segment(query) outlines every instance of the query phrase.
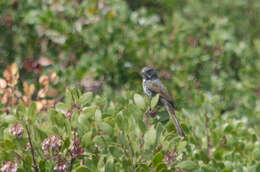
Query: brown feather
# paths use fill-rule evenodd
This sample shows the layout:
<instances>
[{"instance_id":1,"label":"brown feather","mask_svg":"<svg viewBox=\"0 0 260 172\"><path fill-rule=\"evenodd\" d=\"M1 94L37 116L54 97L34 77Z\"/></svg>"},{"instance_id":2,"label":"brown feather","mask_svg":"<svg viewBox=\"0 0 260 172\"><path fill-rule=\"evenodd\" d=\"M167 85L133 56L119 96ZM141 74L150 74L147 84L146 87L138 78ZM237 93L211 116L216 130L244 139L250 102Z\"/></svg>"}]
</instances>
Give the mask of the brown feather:
<instances>
[{"instance_id":1,"label":"brown feather","mask_svg":"<svg viewBox=\"0 0 260 172\"><path fill-rule=\"evenodd\" d=\"M167 101L173 105L174 103L173 99L166 88L161 86L155 82L150 81L146 81L146 85L150 91L151 91L156 94L159 94L161 98L163 98L167 100Z\"/></svg>"},{"instance_id":2,"label":"brown feather","mask_svg":"<svg viewBox=\"0 0 260 172\"><path fill-rule=\"evenodd\" d=\"M171 104L170 105L167 101L163 101L166 109L171 117L173 121L177 131L179 134L180 135L183 137L185 137L184 131L183 130L175 114L174 108L173 108Z\"/></svg>"}]
</instances>

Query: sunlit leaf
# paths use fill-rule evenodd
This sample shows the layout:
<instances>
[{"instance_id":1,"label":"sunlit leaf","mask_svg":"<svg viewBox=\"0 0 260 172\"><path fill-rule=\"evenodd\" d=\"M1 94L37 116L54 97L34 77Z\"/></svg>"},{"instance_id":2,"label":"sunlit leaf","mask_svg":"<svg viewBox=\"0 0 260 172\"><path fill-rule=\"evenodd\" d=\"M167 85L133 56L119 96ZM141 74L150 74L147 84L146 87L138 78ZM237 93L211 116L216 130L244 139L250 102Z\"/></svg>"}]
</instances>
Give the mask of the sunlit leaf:
<instances>
[{"instance_id":1,"label":"sunlit leaf","mask_svg":"<svg viewBox=\"0 0 260 172\"><path fill-rule=\"evenodd\" d=\"M59 112L63 113L64 115L68 110L69 109L68 105L67 105L63 103L57 103L55 107L55 109Z\"/></svg>"},{"instance_id":2,"label":"sunlit leaf","mask_svg":"<svg viewBox=\"0 0 260 172\"><path fill-rule=\"evenodd\" d=\"M195 161L185 160L187 161L183 161L177 164L177 167L181 168L185 170L192 171L190 170L194 170L198 167L197 163L193 162Z\"/></svg>"},{"instance_id":3,"label":"sunlit leaf","mask_svg":"<svg viewBox=\"0 0 260 172\"><path fill-rule=\"evenodd\" d=\"M79 100L79 104L84 105L90 102L92 98L92 92L86 92L88 93L84 93L84 94L80 96Z\"/></svg>"},{"instance_id":4,"label":"sunlit leaf","mask_svg":"<svg viewBox=\"0 0 260 172\"><path fill-rule=\"evenodd\" d=\"M36 118L36 104L33 102L30 106L28 110L28 116L30 120L34 121Z\"/></svg>"},{"instance_id":5,"label":"sunlit leaf","mask_svg":"<svg viewBox=\"0 0 260 172\"><path fill-rule=\"evenodd\" d=\"M96 123L100 123L102 120L102 114L100 110L98 108L95 113L95 119Z\"/></svg>"},{"instance_id":6,"label":"sunlit leaf","mask_svg":"<svg viewBox=\"0 0 260 172\"><path fill-rule=\"evenodd\" d=\"M109 124L103 122L99 124L100 129L105 133L109 135L113 135L114 132L113 129Z\"/></svg>"},{"instance_id":7,"label":"sunlit leaf","mask_svg":"<svg viewBox=\"0 0 260 172\"><path fill-rule=\"evenodd\" d=\"M86 167L88 166L80 166L76 168L76 172L90 172L92 171L88 168Z\"/></svg>"},{"instance_id":8,"label":"sunlit leaf","mask_svg":"<svg viewBox=\"0 0 260 172\"><path fill-rule=\"evenodd\" d=\"M153 166L155 167L160 163L162 162L164 157L162 153L161 152L157 152L154 156L152 162Z\"/></svg>"},{"instance_id":9,"label":"sunlit leaf","mask_svg":"<svg viewBox=\"0 0 260 172\"><path fill-rule=\"evenodd\" d=\"M159 101L159 97L160 99L159 94L155 94L157 95L153 97L151 101L151 108L154 109L158 103Z\"/></svg>"},{"instance_id":10,"label":"sunlit leaf","mask_svg":"<svg viewBox=\"0 0 260 172\"><path fill-rule=\"evenodd\" d=\"M156 129L155 131L154 126L150 126L152 127L145 133L144 138L144 148L147 149L148 149L155 144L156 138Z\"/></svg>"},{"instance_id":11,"label":"sunlit leaf","mask_svg":"<svg viewBox=\"0 0 260 172\"><path fill-rule=\"evenodd\" d=\"M139 94L135 94L134 97L135 104L139 107L143 109L145 108L145 102L144 98L140 95Z\"/></svg>"}]
</instances>

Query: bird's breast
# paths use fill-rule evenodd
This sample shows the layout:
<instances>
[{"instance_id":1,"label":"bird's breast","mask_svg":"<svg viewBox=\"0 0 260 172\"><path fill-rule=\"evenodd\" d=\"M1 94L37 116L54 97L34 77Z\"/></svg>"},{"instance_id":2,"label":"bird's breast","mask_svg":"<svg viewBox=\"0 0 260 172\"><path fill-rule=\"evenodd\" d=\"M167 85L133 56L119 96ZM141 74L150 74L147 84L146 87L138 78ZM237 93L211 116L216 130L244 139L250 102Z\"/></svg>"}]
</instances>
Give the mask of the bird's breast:
<instances>
[{"instance_id":1,"label":"bird's breast","mask_svg":"<svg viewBox=\"0 0 260 172\"><path fill-rule=\"evenodd\" d=\"M153 94L152 93L148 88L146 85L146 80L143 80L143 84L142 82L143 86L144 93L148 96L150 97L148 98L152 98Z\"/></svg>"}]
</instances>

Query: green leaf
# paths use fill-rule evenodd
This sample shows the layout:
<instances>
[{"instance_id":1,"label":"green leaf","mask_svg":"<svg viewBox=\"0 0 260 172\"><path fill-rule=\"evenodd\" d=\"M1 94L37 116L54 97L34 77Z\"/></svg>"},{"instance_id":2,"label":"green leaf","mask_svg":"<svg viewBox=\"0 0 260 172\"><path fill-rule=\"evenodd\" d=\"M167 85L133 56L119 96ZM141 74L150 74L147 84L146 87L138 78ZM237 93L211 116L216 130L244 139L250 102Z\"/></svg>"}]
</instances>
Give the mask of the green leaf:
<instances>
[{"instance_id":1,"label":"green leaf","mask_svg":"<svg viewBox=\"0 0 260 172\"><path fill-rule=\"evenodd\" d=\"M143 97L142 96L138 94L134 94L134 101L136 105L142 109L146 108L145 107L145 101Z\"/></svg>"},{"instance_id":2,"label":"green leaf","mask_svg":"<svg viewBox=\"0 0 260 172\"><path fill-rule=\"evenodd\" d=\"M88 108L84 108L83 111L84 112L81 112L79 116L78 121L81 125L81 127L85 128L85 129L89 128L89 126L85 126L89 124L89 120L93 117L94 117L95 111L96 111L96 107L86 107Z\"/></svg>"},{"instance_id":3,"label":"green leaf","mask_svg":"<svg viewBox=\"0 0 260 172\"><path fill-rule=\"evenodd\" d=\"M91 154L91 157L90 158L86 158L85 161L86 165L87 163L88 168L92 170L92 171L96 171L97 170L97 166L99 158L97 158L95 154Z\"/></svg>"},{"instance_id":4,"label":"green leaf","mask_svg":"<svg viewBox=\"0 0 260 172\"><path fill-rule=\"evenodd\" d=\"M28 113L28 117L33 123L36 119L36 105L34 102L29 106Z\"/></svg>"},{"instance_id":5,"label":"green leaf","mask_svg":"<svg viewBox=\"0 0 260 172\"><path fill-rule=\"evenodd\" d=\"M91 170L85 166L80 166L76 168L76 172L91 172Z\"/></svg>"},{"instance_id":6,"label":"green leaf","mask_svg":"<svg viewBox=\"0 0 260 172\"><path fill-rule=\"evenodd\" d=\"M39 167L40 171L45 171L46 169L46 161L45 160L41 160L39 163Z\"/></svg>"},{"instance_id":7,"label":"green leaf","mask_svg":"<svg viewBox=\"0 0 260 172\"><path fill-rule=\"evenodd\" d=\"M146 128L145 123L141 120L136 121L138 122L138 125L142 133L145 133L146 132Z\"/></svg>"},{"instance_id":8,"label":"green leaf","mask_svg":"<svg viewBox=\"0 0 260 172\"><path fill-rule=\"evenodd\" d=\"M118 138L118 142L123 145L128 146L126 139L126 138L123 133L120 133Z\"/></svg>"},{"instance_id":9,"label":"green leaf","mask_svg":"<svg viewBox=\"0 0 260 172\"><path fill-rule=\"evenodd\" d=\"M25 15L23 19L24 23L33 24L39 24L40 22L40 17L41 11L37 9L33 10L31 10L25 13Z\"/></svg>"},{"instance_id":10,"label":"green leaf","mask_svg":"<svg viewBox=\"0 0 260 172\"><path fill-rule=\"evenodd\" d=\"M69 106L69 105L62 103L57 103L55 107L55 109L59 112L64 113L62 114L66 114L70 107Z\"/></svg>"},{"instance_id":11,"label":"green leaf","mask_svg":"<svg viewBox=\"0 0 260 172\"><path fill-rule=\"evenodd\" d=\"M140 164L136 165L138 166L136 170L138 172L150 172L151 171L149 167L145 164Z\"/></svg>"},{"instance_id":12,"label":"green leaf","mask_svg":"<svg viewBox=\"0 0 260 172\"><path fill-rule=\"evenodd\" d=\"M148 160L152 160L153 156L153 150L152 149L148 149L144 151L141 151L142 156L146 159Z\"/></svg>"},{"instance_id":13,"label":"green leaf","mask_svg":"<svg viewBox=\"0 0 260 172\"><path fill-rule=\"evenodd\" d=\"M150 126L152 127L148 130L144 136L144 149L150 149L150 147L154 145L156 140L156 129L155 131L154 126Z\"/></svg>"},{"instance_id":14,"label":"green leaf","mask_svg":"<svg viewBox=\"0 0 260 172\"><path fill-rule=\"evenodd\" d=\"M159 101L159 94L155 94L157 95L153 97L151 101L151 108L154 109L158 103Z\"/></svg>"},{"instance_id":15,"label":"green leaf","mask_svg":"<svg viewBox=\"0 0 260 172\"><path fill-rule=\"evenodd\" d=\"M114 164L114 160L112 156L109 156L106 162L105 168L105 172L114 172L115 171Z\"/></svg>"},{"instance_id":16,"label":"green leaf","mask_svg":"<svg viewBox=\"0 0 260 172\"><path fill-rule=\"evenodd\" d=\"M71 89L70 91L72 96L73 103L78 104L78 102L79 98L78 93L75 89Z\"/></svg>"},{"instance_id":17,"label":"green leaf","mask_svg":"<svg viewBox=\"0 0 260 172\"><path fill-rule=\"evenodd\" d=\"M113 128L108 124L103 122L99 124L100 129L106 134L111 135L113 135L114 131Z\"/></svg>"},{"instance_id":18,"label":"green leaf","mask_svg":"<svg viewBox=\"0 0 260 172\"><path fill-rule=\"evenodd\" d=\"M86 146L91 144L92 142L91 136L92 138L92 132L90 131L86 133L82 136L82 140L81 140L83 145Z\"/></svg>"},{"instance_id":19,"label":"green leaf","mask_svg":"<svg viewBox=\"0 0 260 172\"><path fill-rule=\"evenodd\" d=\"M71 93L69 89L66 89L65 98L65 104L68 106L71 106L73 102ZM71 107L69 107L69 108L70 108Z\"/></svg>"},{"instance_id":20,"label":"green leaf","mask_svg":"<svg viewBox=\"0 0 260 172\"><path fill-rule=\"evenodd\" d=\"M120 147L112 146L110 147L109 148L110 151L113 156L118 158L123 155L124 155L123 151Z\"/></svg>"},{"instance_id":21,"label":"green leaf","mask_svg":"<svg viewBox=\"0 0 260 172\"><path fill-rule=\"evenodd\" d=\"M159 162L156 166L156 172L162 172L167 170L167 167L165 163L163 162Z\"/></svg>"},{"instance_id":22,"label":"green leaf","mask_svg":"<svg viewBox=\"0 0 260 172\"><path fill-rule=\"evenodd\" d=\"M122 114L122 111L120 111L117 116L116 121L119 129L123 130L124 126L123 119L124 118Z\"/></svg>"},{"instance_id":23,"label":"green leaf","mask_svg":"<svg viewBox=\"0 0 260 172\"><path fill-rule=\"evenodd\" d=\"M41 129L36 126L33 126L33 131L35 135L35 137L36 137L40 140L42 140L48 136L46 132L45 131Z\"/></svg>"},{"instance_id":24,"label":"green leaf","mask_svg":"<svg viewBox=\"0 0 260 172\"><path fill-rule=\"evenodd\" d=\"M159 163L161 163L162 162L164 157L162 153L161 152L157 152L153 158L152 163L155 168Z\"/></svg>"},{"instance_id":25,"label":"green leaf","mask_svg":"<svg viewBox=\"0 0 260 172\"><path fill-rule=\"evenodd\" d=\"M17 122L17 120L15 116L13 115L3 115L2 117L3 119L1 120L9 124L13 124Z\"/></svg>"},{"instance_id":26,"label":"green leaf","mask_svg":"<svg viewBox=\"0 0 260 172\"><path fill-rule=\"evenodd\" d=\"M23 162L24 168L29 169L30 169L31 166L32 168L32 160L31 156L27 155L24 157L23 158Z\"/></svg>"},{"instance_id":27,"label":"green leaf","mask_svg":"<svg viewBox=\"0 0 260 172\"><path fill-rule=\"evenodd\" d=\"M78 118L78 123L81 125L79 126L83 131L87 131L89 129L90 125L90 123L88 119L88 117L89 119L88 114L84 113L81 113Z\"/></svg>"},{"instance_id":28,"label":"green leaf","mask_svg":"<svg viewBox=\"0 0 260 172\"><path fill-rule=\"evenodd\" d=\"M183 161L177 164L176 167L181 168L185 170L192 171L190 170L194 170L198 167L197 163L194 162L189 160L185 160L187 161Z\"/></svg>"},{"instance_id":29,"label":"green leaf","mask_svg":"<svg viewBox=\"0 0 260 172\"><path fill-rule=\"evenodd\" d=\"M259 149L255 149L257 150L254 150L253 154L255 159L256 160L260 161L260 150Z\"/></svg>"},{"instance_id":30,"label":"green leaf","mask_svg":"<svg viewBox=\"0 0 260 172\"><path fill-rule=\"evenodd\" d=\"M222 172L232 172L233 170L229 168L225 168L220 171Z\"/></svg>"},{"instance_id":31,"label":"green leaf","mask_svg":"<svg viewBox=\"0 0 260 172\"><path fill-rule=\"evenodd\" d=\"M116 123L119 129L125 131L127 131L129 128L129 124L127 120L122 111L120 111L117 116L116 119Z\"/></svg>"},{"instance_id":32,"label":"green leaf","mask_svg":"<svg viewBox=\"0 0 260 172\"><path fill-rule=\"evenodd\" d=\"M63 150L64 150L68 148L69 148L70 144L70 138L68 137L67 136L63 142L62 149Z\"/></svg>"},{"instance_id":33,"label":"green leaf","mask_svg":"<svg viewBox=\"0 0 260 172\"><path fill-rule=\"evenodd\" d=\"M161 134L163 130L163 127L161 123L160 122L157 126L156 131L156 144L158 144L159 143Z\"/></svg>"},{"instance_id":34,"label":"green leaf","mask_svg":"<svg viewBox=\"0 0 260 172\"><path fill-rule=\"evenodd\" d=\"M75 108L72 112L71 125L73 128L81 127L79 125L78 119L79 115L79 113Z\"/></svg>"},{"instance_id":35,"label":"green leaf","mask_svg":"<svg viewBox=\"0 0 260 172\"><path fill-rule=\"evenodd\" d=\"M256 167L256 172L260 171L260 165L259 163Z\"/></svg>"},{"instance_id":36,"label":"green leaf","mask_svg":"<svg viewBox=\"0 0 260 172\"><path fill-rule=\"evenodd\" d=\"M79 104L83 106L91 101L93 93L91 92L86 92L88 93L84 93L84 94L80 96L79 100Z\"/></svg>"},{"instance_id":37,"label":"green leaf","mask_svg":"<svg viewBox=\"0 0 260 172\"><path fill-rule=\"evenodd\" d=\"M24 115L26 114L26 110L24 104L22 103L20 103L17 108L16 113L17 118L22 119L23 119Z\"/></svg>"},{"instance_id":38,"label":"green leaf","mask_svg":"<svg viewBox=\"0 0 260 172\"><path fill-rule=\"evenodd\" d=\"M5 139L7 140L0 141L0 147L2 150L6 150L11 151L9 150L14 150L16 147L13 141L9 140Z\"/></svg>"},{"instance_id":39,"label":"green leaf","mask_svg":"<svg viewBox=\"0 0 260 172\"><path fill-rule=\"evenodd\" d=\"M65 116L63 114L59 113L58 113L54 110L50 110L49 115L52 123L58 125L56 126L62 127L64 126L65 118Z\"/></svg>"},{"instance_id":40,"label":"green leaf","mask_svg":"<svg viewBox=\"0 0 260 172\"><path fill-rule=\"evenodd\" d=\"M100 146L103 146L105 144L103 138L102 140L102 136L96 136L93 138L93 142Z\"/></svg>"},{"instance_id":41,"label":"green leaf","mask_svg":"<svg viewBox=\"0 0 260 172\"><path fill-rule=\"evenodd\" d=\"M182 141L178 143L177 150L182 151L184 151L187 145L187 142L186 141Z\"/></svg>"},{"instance_id":42,"label":"green leaf","mask_svg":"<svg viewBox=\"0 0 260 172\"><path fill-rule=\"evenodd\" d=\"M100 110L98 108L95 113L95 121L97 124L101 122L102 122L102 114Z\"/></svg>"}]
</instances>

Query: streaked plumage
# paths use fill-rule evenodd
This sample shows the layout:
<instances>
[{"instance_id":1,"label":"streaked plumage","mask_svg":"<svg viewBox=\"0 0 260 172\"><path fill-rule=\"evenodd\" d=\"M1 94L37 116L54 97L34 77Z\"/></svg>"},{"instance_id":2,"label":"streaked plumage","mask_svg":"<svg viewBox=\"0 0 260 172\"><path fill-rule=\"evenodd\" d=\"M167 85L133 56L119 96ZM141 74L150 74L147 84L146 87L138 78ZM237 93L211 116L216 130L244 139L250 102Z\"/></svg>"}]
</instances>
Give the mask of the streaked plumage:
<instances>
[{"instance_id":1,"label":"streaked plumage","mask_svg":"<svg viewBox=\"0 0 260 172\"><path fill-rule=\"evenodd\" d=\"M181 126L178 121L174 111L174 103L173 99L169 93L167 89L160 80L158 76L157 71L151 67L144 67L141 72L141 74L143 78L143 87L145 94L149 96L150 99L157 94L161 95L160 96L160 100L159 98L160 103L164 105L169 114L172 118L176 128L179 134L184 137L185 135L183 130Z\"/></svg>"}]
</instances>

